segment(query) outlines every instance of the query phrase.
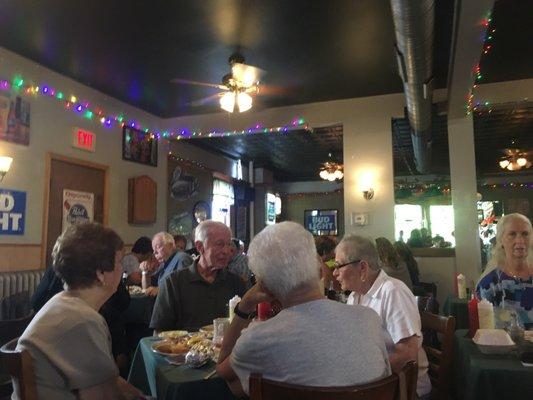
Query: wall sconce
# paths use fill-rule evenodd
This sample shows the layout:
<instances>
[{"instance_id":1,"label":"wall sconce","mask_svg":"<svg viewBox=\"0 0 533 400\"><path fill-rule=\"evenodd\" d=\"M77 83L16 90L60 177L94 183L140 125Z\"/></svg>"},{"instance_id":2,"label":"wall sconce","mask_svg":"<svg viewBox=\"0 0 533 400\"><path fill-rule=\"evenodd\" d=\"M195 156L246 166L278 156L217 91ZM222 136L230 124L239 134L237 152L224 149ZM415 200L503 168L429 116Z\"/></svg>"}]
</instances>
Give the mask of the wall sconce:
<instances>
[{"instance_id":1,"label":"wall sconce","mask_svg":"<svg viewBox=\"0 0 533 400\"><path fill-rule=\"evenodd\" d=\"M4 156L0 156L0 182L1 182L6 174L9 170L10 169L13 158L11 157Z\"/></svg>"},{"instance_id":2,"label":"wall sconce","mask_svg":"<svg viewBox=\"0 0 533 400\"><path fill-rule=\"evenodd\" d=\"M374 196L374 192L373 188L369 188L365 190L363 190L363 195L364 199L369 200L371 200Z\"/></svg>"}]
</instances>

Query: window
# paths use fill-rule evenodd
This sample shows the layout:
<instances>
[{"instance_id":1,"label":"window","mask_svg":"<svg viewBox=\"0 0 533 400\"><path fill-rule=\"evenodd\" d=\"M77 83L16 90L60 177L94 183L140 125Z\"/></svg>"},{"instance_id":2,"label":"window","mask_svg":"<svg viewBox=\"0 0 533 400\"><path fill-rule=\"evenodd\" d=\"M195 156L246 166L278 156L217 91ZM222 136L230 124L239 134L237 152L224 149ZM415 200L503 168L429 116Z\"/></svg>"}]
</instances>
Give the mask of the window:
<instances>
[{"instance_id":1,"label":"window","mask_svg":"<svg viewBox=\"0 0 533 400\"><path fill-rule=\"evenodd\" d=\"M233 186L229 183L218 179L214 179L213 184L212 220L221 222L225 224L229 227L231 226L230 213L230 208L234 203L234 195Z\"/></svg>"}]
</instances>

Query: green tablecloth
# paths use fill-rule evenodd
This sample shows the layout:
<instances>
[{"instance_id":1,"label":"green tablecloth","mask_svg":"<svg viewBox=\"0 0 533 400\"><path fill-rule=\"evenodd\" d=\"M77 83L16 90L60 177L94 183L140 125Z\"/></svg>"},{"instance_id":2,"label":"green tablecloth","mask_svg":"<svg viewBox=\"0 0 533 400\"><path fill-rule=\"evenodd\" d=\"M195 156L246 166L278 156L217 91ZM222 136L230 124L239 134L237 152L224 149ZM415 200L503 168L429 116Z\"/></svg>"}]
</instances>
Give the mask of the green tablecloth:
<instances>
[{"instance_id":1,"label":"green tablecloth","mask_svg":"<svg viewBox=\"0 0 533 400\"><path fill-rule=\"evenodd\" d=\"M199 369L194 369L187 366L175 366L168 363L164 357L154 353L151 348L151 344L157 339L151 337L141 339L133 360L128 380L132 384L147 394L151 394L159 400L170 400L185 399L189 400L200 399L234 399L224 380L215 376L207 380L203 378L216 368L213 362Z\"/></svg>"},{"instance_id":2,"label":"green tablecloth","mask_svg":"<svg viewBox=\"0 0 533 400\"><path fill-rule=\"evenodd\" d=\"M152 313L155 302L155 297L143 295L131 295L130 305L123 314L127 324L142 324L149 325L150 323Z\"/></svg>"},{"instance_id":3,"label":"green tablecloth","mask_svg":"<svg viewBox=\"0 0 533 400\"><path fill-rule=\"evenodd\" d=\"M446 299L443 306L442 310L442 314L448 316L454 316L456 321L456 329L469 329L468 306L468 299L459 299L453 295L449 295Z\"/></svg>"},{"instance_id":4,"label":"green tablecloth","mask_svg":"<svg viewBox=\"0 0 533 400\"><path fill-rule=\"evenodd\" d=\"M533 367L523 367L516 352L508 355L485 355L481 353L471 339L467 337L467 330L457 330L454 336L454 353L452 373L452 389L456 399L467 400L500 400L530 398L533 392Z\"/></svg>"}]
</instances>

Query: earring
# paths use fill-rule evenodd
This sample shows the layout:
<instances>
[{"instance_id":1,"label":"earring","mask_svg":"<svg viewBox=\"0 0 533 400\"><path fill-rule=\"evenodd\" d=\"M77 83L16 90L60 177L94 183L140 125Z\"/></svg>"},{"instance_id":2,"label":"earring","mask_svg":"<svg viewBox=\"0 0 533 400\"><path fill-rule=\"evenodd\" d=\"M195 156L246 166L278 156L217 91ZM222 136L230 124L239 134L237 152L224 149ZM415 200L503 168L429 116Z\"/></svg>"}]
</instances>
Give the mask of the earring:
<instances>
[{"instance_id":1,"label":"earring","mask_svg":"<svg viewBox=\"0 0 533 400\"><path fill-rule=\"evenodd\" d=\"M366 280L366 278L362 277L361 278L361 282L363 282L363 284Z\"/></svg>"}]
</instances>

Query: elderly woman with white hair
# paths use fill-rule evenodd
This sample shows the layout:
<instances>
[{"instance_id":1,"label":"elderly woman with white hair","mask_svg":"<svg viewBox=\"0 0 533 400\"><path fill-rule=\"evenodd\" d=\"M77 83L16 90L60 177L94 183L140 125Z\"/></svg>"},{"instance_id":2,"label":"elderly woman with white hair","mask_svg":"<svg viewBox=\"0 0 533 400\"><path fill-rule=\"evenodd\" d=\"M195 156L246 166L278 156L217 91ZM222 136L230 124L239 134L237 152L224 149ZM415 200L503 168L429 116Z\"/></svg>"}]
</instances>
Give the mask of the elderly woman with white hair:
<instances>
[{"instance_id":1,"label":"elderly woman with white hair","mask_svg":"<svg viewBox=\"0 0 533 400\"><path fill-rule=\"evenodd\" d=\"M251 373L261 373L266 379L310 386L343 386L361 384L378 380L391 374L379 318L374 311L364 307L352 307L326 299L319 288L319 264L312 235L300 225L293 222L283 222L266 228L255 237L249 247L249 264L257 279L257 284L248 291L235 309L235 316L224 339L217 368L218 374L226 380L233 393L240 396L248 392L248 381ZM275 299L280 301L283 308L281 312L267 321L250 323L258 303Z\"/></svg>"},{"instance_id":2,"label":"elderly woman with white hair","mask_svg":"<svg viewBox=\"0 0 533 400\"><path fill-rule=\"evenodd\" d=\"M401 281L391 277L381 270L377 250L373 240L360 236L350 235L343 238L336 248L335 257L336 262L334 275L341 285L342 290L348 290L352 291L348 299L348 304L365 306L374 310L381 318L381 324L384 334L390 362L393 371L398 371L408 362L413 360L418 362L418 372L417 393L420 398L426 398L431 391L431 383L427 374L428 362L427 357L422 347L421 321L415 298L409 288Z\"/></svg>"},{"instance_id":3,"label":"elderly woman with white hair","mask_svg":"<svg viewBox=\"0 0 533 400\"><path fill-rule=\"evenodd\" d=\"M493 249L493 255L489 264L493 264L493 269L489 269L480 280L477 286L477 292L480 297L489 301L496 306L511 308L515 310L526 329L533 330L533 264L531 260L531 242L532 225L529 219L520 213L514 213L502 217L497 224L496 244Z\"/></svg>"}]
</instances>

